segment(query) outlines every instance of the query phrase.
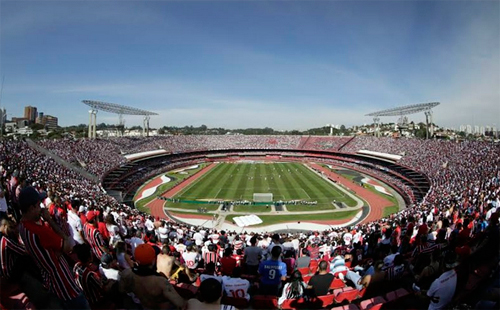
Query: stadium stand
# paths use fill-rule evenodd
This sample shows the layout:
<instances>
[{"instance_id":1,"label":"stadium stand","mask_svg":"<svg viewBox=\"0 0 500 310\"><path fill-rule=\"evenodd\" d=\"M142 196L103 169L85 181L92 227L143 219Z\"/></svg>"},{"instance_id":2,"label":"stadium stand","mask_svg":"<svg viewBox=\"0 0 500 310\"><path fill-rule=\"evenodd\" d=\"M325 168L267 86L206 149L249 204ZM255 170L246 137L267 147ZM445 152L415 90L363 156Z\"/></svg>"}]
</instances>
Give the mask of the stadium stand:
<instances>
[{"instance_id":1,"label":"stadium stand","mask_svg":"<svg viewBox=\"0 0 500 310\"><path fill-rule=\"evenodd\" d=\"M256 234L250 231L225 232L193 226L153 217L121 203L107 194L104 188L32 148L24 141L0 141L0 242L1 308L48 308L55 304L68 309L68 302L82 298L91 304L82 303L80 308L107 309L141 309L141 292L131 288L127 279L149 275L162 280L170 279L172 287L178 291L163 297L152 290L147 293L166 303L178 302L179 295L193 296L205 278L215 278L223 283L228 279L220 275L220 265L212 263L206 264L203 259L209 251L220 257L225 249L232 249L234 258L242 255L235 248L235 241L243 240L244 248L250 247L250 239L256 238L261 260L265 260L270 249L277 245L297 256L314 244L315 264L321 259L328 260L340 255L350 262L349 270L359 275L359 283L354 283L339 274L328 296L317 303L313 296L286 303L290 308L303 304L320 309L400 309L451 308L465 303L471 306L498 308L498 302L489 291L497 289L499 270L500 145L480 142L461 142L363 137L358 137L336 144L335 139L307 139L301 149L315 148L314 158L329 156L338 163L376 173L414 195L415 203L389 217L347 227L314 232L293 232ZM39 145L98 176L111 175L116 167L124 168L117 178L105 185L129 187L165 168L172 169L178 166L206 160L206 150L223 150L230 155L232 150L298 150L302 137L289 136L167 136L141 140L125 138L105 140L43 141ZM45 262L46 257L33 254L19 238L18 226L22 223L23 230L36 229L28 225L34 215L50 234L33 237L32 242L59 262L65 277L73 277L77 287L71 290L72 281L57 278L50 281L40 275L36 266ZM230 278L250 278L249 286L236 289L233 298L244 296L247 291L252 297L249 308L277 309L277 298L258 295L258 275L253 274L244 257L238 261L243 273ZM84 260L70 249L82 241L80 233L89 220L100 233L106 253L99 260L91 253L90 261ZM372 161L361 162L355 155L359 149L404 155L396 166L379 166ZM162 157L127 163L122 155L160 148L172 153L167 163ZM200 258L196 270L187 269L182 254L193 245ZM427 275L424 270L430 261L432 254L440 263L425 287L418 280ZM414 177L423 177L429 182L428 190L423 196ZM111 239L125 242L125 252L118 251ZM321 153L323 147L330 149L341 148L341 152L329 154ZM26 197L27 187L33 187L40 195ZM133 276L122 278L118 274L128 274ZM347 233L354 238L346 242ZM243 309L248 304L238 303ZM226 302L236 302L226 297ZM346 285L340 288L339 281Z\"/></svg>"}]
</instances>

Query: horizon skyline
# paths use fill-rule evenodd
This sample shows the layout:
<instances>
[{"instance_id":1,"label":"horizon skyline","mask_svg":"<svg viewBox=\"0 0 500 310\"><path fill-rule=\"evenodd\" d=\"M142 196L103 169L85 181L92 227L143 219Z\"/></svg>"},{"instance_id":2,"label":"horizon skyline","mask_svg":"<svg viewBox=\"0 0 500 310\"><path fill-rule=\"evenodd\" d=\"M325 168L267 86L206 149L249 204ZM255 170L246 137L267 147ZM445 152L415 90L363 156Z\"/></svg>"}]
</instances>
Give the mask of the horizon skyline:
<instances>
[{"instance_id":1,"label":"horizon skyline","mask_svg":"<svg viewBox=\"0 0 500 310\"><path fill-rule=\"evenodd\" d=\"M457 127L459 128L442 126L434 122L433 124L438 127L446 130L465 131L460 129L463 127L472 127L474 132L476 127L478 128L490 129L494 131L497 129L496 125L492 124L461 124ZM343 124L326 124L323 126L306 128L304 131L314 129L332 126L332 128L336 129L340 129L341 126L345 126L346 128L357 127L362 127L364 126L369 127L375 124L373 123L354 124L350 126L346 126ZM240 127L236 128L214 127L207 126L207 130L208 129L217 129L238 130L255 129L259 129L270 128L268 127ZM172 126L168 126L166 125L158 127L150 127L151 130L154 130L165 127L177 127L175 128L193 127L198 128L196 127L206 126L205 124L202 124L195 126L191 124L184 124L186 125ZM38 108L35 106L26 106L23 108L32 107L37 109L37 114L43 113L45 117L49 116L58 117L53 115L47 114L43 111L38 111ZM83 126L88 127L88 124L82 123L78 124L72 124L64 126L58 126L61 127L75 127L83 125ZM397 124L397 121L382 122L381 120L380 126L392 125ZM129 129L133 127L139 127L143 128L141 124L135 124L128 127L126 125L124 129ZM269 127L275 131L292 131L299 130L295 128L283 130L273 129L275 128ZM97 124L98 126L103 124L107 126L113 126L117 124L98 122ZM24 116L11 116L11 122L13 118L24 118ZM425 124L425 122L421 121L419 122L413 122L416 124Z\"/></svg>"},{"instance_id":2,"label":"horizon skyline","mask_svg":"<svg viewBox=\"0 0 500 310\"><path fill-rule=\"evenodd\" d=\"M433 109L434 123L446 128L457 128L465 124L500 127L500 5L498 1L388 1L244 1L67 1L1 1L0 6L0 77L5 78L0 105L10 117L23 115L24 106L35 106L46 114L56 116L62 126L88 124L88 108L80 101L87 99L116 103L152 111L161 115L151 117L150 127L203 125L230 129L271 127L276 130L304 130L334 124L349 126L373 123L373 118L364 115L376 111L425 102L439 101L441 105ZM97 123L118 123L118 115L98 111ZM125 126L142 126L142 117L125 116ZM408 115L409 121L426 122L422 113ZM383 123L397 122L397 117L380 117Z\"/></svg>"}]
</instances>

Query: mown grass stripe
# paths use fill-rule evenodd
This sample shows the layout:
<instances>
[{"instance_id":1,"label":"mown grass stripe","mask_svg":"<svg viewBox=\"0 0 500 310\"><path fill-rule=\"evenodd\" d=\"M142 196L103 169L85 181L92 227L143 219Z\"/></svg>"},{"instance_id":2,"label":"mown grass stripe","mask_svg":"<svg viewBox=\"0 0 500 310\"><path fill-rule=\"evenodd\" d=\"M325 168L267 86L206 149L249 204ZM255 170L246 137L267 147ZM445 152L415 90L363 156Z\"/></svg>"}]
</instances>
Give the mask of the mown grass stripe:
<instances>
[{"instance_id":1,"label":"mown grass stripe","mask_svg":"<svg viewBox=\"0 0 500 310\"><path fill-rule=\"evenodd\" d=\"M279 171L284 179L284 184L289 184L286 188L286 192L288 192L288 197L285 198L285 200L302 199L303 193L301 196L299 193L296 188L299 187L297 183L288 171L288 167L284 164L279 163L278 166Z\"/></svg>"},{"instance_id":2,"label":"mown grass stripe","mask_svg":"<svg viewBox=\"0 0 500 310\"><path fill-rule=\"evenodd\" d=\"M230 186L234 183L235 179L241 178L241 175L235 173L237 170L237 164L232 164L230 170L224 175L219 178L220 179L218 184L213 186L219 188L218 192L216 193L214 197L218 199L230 199L234 198L233 192L235 191ZM218 188L214 188L214 190L216 189ZM222 182L222 184L219 183Z\"/></svg>"}]
</instances>

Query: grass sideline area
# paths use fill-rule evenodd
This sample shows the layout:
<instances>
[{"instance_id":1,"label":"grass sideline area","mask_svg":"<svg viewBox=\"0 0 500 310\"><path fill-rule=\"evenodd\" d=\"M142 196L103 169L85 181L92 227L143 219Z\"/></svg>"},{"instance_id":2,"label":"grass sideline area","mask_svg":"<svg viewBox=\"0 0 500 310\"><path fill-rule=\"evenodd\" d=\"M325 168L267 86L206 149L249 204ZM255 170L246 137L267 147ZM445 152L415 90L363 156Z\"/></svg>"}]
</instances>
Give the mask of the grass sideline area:
<instances>
[{"instance_id":1,"label":"grass sideline area","mask_svg":"<svg viewBox=\"0 0 500 310\"><path fill-rule=\"evenodd\" d=\"M286 201L290 200L317 201L318 210L333 209L332 201L343 202L349 206L355 206L356 202L325 180L300 163L220 163L176 196L175 198L189 200L199 199L242 200L253 201L253 193L272 193L274 201L281 200ZM311 205L296 205L295 211L310 211ZM243 206L237 208L243 210Z\"/></svg>"},{"instance_id":2,"label":"grass sideline area","mask_svg":"<svg viewBox=\"0 0 500 310\"><path fill-rule=\"evenodd\" d=\"M215 211L219 208L219 204L198 204L182 203L178 203L166 202L165 206L168 208L184 209L189 210L196 210L200 208L204 208L208 210L209 211ZM174 212L178 212L176 211L171 211Z\"/></svg>"},{"instance_id":3,"label":"grass sideline area","mask_svg":"<svg viewBox=\"0 0 500 310\"><path fill-rule=\"evenodd\" d=\"M183 180L196 173L206 166L206 164L201 164L198 168L194 169L185 170L186 174L182 174L177 172L169 172L156 176L152 179L147 182L138 189L133 199L135 203L135 207L140 211L144 212L149 213L149 208L144 207L146 205L157 197L157 196L162 194L173 187L179 182ZM160 177L161 175L165 175L171 179L171 181L167 183L161 184L152 195L136 201L137 197L144 187L151 181L156 178Z\"/></svg>"},{"instance_id":4,"label":"grass sideline area","mask_svg":"<svg viewBox=\"0 0 500 310\"><path fill-rule=\"evenodd\" d=\"M329 213L311 214L299 214L301 215L293 214L267 215L259 215L263 222L264 223L254 226L260 226L276 224L286 222L312 221L325 220L336 220L349 219L355 216L360 210L351 210L353 211L333 212ZM243 215L237 215L233 214L226 216L225 220L233 224L233 218Z\"/></svg>"},{"instance_id":5,"label":"grass sideline area","mask_svg":"<svg viewBox=\"0 0 500 310\"><path fill-rule=\"evenodd\" d=\"M269 212L272 210L271 206L253 205L240 205L236 206L236 204L233 209L234 212L239 212L254 213L265 212Z\"/></svg>"},{"instance_id":6,"label":"grass sideline area","mask_svg":"<svg viewBox=\"0 0 500 310\"><path fill-rule=\"evenodd\" d=\"M373 185L364 183L364 187L377 195L383 197L388 200L394 204L391 206L385 207L383 211L383 217L386 217L390 215L399 211L399 204L396 198L392 196L382 193L375 189ZM335 172L350 180L354 182L354 178L358 177L356 174L363 176L363 174L356 172L351 171L347 172L343 169L342 170L334 169ZM379 185L384 187L384 188L388 189L388 186L379 182ZM366 177L373 178L368 176Z\"/></svg>"}]
</instances>

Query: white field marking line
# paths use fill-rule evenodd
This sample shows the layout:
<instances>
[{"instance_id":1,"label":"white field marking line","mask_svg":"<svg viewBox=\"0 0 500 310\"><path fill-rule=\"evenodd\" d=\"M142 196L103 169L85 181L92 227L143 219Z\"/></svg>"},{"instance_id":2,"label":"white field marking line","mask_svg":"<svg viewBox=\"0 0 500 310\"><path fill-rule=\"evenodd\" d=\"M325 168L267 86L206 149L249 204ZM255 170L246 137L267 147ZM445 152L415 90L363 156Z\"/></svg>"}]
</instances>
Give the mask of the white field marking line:
<instances>
[{"instance_id":1,"label":"white field marking line","mask_svg":"<svg viewBox=\"0 0 500 310\"><path fill-rule=\"evenodd\" d=\"M207 172L206 172L200 177L193 182L173 197L172 198L178 197L181 196L192 187L199 181L204 178L212 172L214 172L212 171L218 167L213 167ZM207 168L209 166L205 166L207 167L202 168L202 170ZM217 165L215 163L211 165ZM197 173L200 171L196 172Z\"/></svg>"},{"instance_id":2,"label":"white field marking line","mask_svg":"<svg viewBox=\"0 0 500 310\"><path fill-rule=\"evenodd\" d=\"M312 199L311 198L306 191L302 188L301 188L303 192L307 195L308 199Z\"/></svg>"},{"instance_id":3,"label":"white field marking line","mask_svg":"<svg viewBox=\"0 0 500 310\"><path fill-rule=\"evenodd\" d=\"M219 188L219 189L216 194L214 198L214 199L218 199L217 198L222 188Z\"/></svg>"},{"instance_id":4,"label":"white field marking line","mask_svg":"<svg viewBox=\"0 0 500 310\"><path fill-rule=\"evenodd\" d=\"M341 193L345 194L346 196L350 197L355 200L357 204L355 207L359 207L365 205L369 205L368 203L359 197L349 192L347 188L342 184L340 183L336 183L332 181L327 177L322 175L309 166L305 164L302 164L304 167L313 173L321 177L325 181L329 183L335 188L339 189Z\"/></svg>"}]
</instances>

